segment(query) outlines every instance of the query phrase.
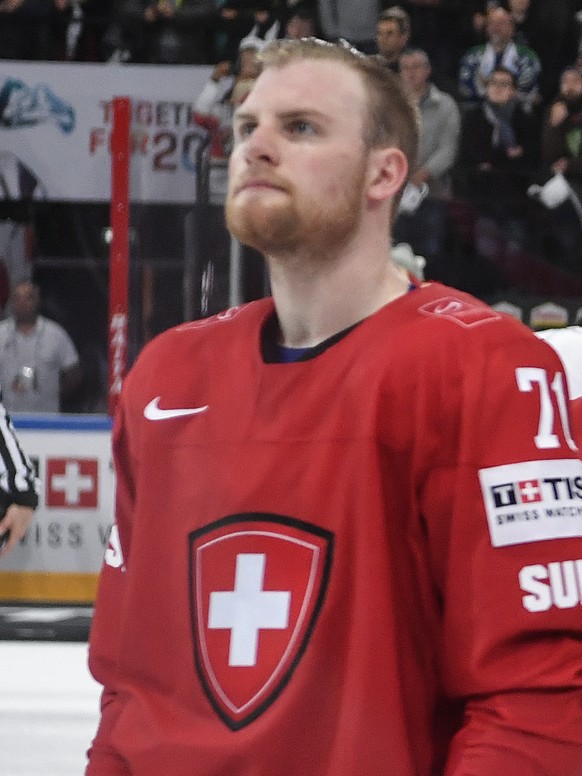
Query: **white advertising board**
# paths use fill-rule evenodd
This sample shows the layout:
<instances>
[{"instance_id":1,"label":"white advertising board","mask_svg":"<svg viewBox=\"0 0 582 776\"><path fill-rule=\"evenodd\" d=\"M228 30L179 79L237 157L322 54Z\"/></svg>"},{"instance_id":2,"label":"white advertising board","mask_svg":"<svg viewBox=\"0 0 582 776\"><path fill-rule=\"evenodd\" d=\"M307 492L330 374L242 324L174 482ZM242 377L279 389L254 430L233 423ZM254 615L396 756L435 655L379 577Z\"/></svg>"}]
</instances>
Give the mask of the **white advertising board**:
<instances>
[{"instance_id":1,"label":"white advertising board","mask_svg":"<svg viewBox=\"0 0 582 776\"><path fill-rule=\"evenodd\" d=\"M112 125L112 101L114 97L129 97L132 102L130 196L133 201L148 203L191 203L195 200L200 146L208 140L208 131L198 122L194 107L195 99L210 76L213 68L205 66L156 66L88 63L32 63L6 60L0 63L0 197L18 198L22 196L60 201L110 201L111 161L109 147Z\"/></svg>"},{"instance_id":2,"label":"white advertising board","mask_svg":"<svg viewBox=\"0 0 582 776\"><path fill-rule=\"evenodd\" d=\"M20 442L37 467L41 489L39 506L26 537L10 554L0 560L0 600L85 601L93 600L98 575L107 543L113 515L114 483L111 454L111 421L102 416L15 416L14 420Z\"/></svg>"}]
</instances>

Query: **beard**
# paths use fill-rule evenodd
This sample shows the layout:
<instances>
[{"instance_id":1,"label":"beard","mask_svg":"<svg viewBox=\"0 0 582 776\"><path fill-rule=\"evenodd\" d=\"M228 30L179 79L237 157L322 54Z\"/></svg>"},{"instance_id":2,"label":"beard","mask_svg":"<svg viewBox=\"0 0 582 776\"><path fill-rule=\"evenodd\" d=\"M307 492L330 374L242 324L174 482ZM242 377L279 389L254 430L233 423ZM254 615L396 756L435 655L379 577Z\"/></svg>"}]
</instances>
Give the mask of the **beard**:
<instances>
[{"instance_id":1,"label":"beard","mask_svg":"<svg viewBox=\"0 0 582 776\"><path fill-rule=\"evenodd\" d=\"M257 193L247 192L233 194L231 185L226 199L226 217L228 229L240 242L268 255L286 255L306 250L324 255L346 243L355 231L361 218L365 175L365 165L363 160L343 175L340 185L336 185L332 193L324 195L316 191L306 191L302 195L289 185L281 192Z\"/></svg>"}]
</instances>

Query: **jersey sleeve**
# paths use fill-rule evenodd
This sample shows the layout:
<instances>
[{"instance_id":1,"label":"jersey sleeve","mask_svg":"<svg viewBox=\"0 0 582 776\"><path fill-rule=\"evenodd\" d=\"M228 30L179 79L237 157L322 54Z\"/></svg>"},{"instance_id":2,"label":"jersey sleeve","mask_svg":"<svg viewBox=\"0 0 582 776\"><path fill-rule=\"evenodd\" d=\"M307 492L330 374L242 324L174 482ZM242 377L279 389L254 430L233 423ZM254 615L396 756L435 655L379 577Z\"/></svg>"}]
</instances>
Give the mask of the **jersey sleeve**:
<instances>
[{"instance_id":1,"label":"jersey sleeve","mask_svg":"<svg viewBox=\"0 0 582 776\"><path fill-rule=\"evenodd\" d=\"M13 424L2 403L0 393L0 488L1 502L5 507L13 503L34 508L38 506L38 497L39 485L33 464L22 448L17 437Z\"/></svg>"},{"instance_id":2,"label":"jersey sleeve","mask_svg":"<svg viewBox=\"0 0 582 776\"><path fill-rule=\"evenodd\" d=\"M573 430L573 435L577 442L578 446L582 445L582 395L572 401L571 406Z\"/></svg>"},{"instance_id":3,"label":"jersey sleeve","mask_svg":"<svg viewBox=\"0 0 582 776\"><path fill-rule=\"evenodd\" d=\"M448 386L462 407L461 417L452 418L446 437L451 457L429 474L422 491L422 511L425 516L433 571L442 604L440 659L445 695L464 702L464 720L451 745L445 776L489 776L502 773L534 776L573 776L582 770L582 464L570 430L565 376L556 353L535 338L526 336L465 352L458 382Z\"/></svg>"},{"instance_id":4,"label":"jersey sleeve","mask_svg":"<svg viewBox=\"0 0 582 776\"><path fill-rule=\"evenodd\" d=\"M124 618L128 567L131 544L131 518L134 499L133 479L134 463L130 449L126 417L122 401L114 423L113 438L113 453L116 477L115 516L100 576L98 592L91 629L89 653L89 668L95 679L103 686L100 723L96 735L88 752L89 763L86 772L86 776L128 776L130 772L124 761L117 753L111 741L111 734L121 711L117 673L118 656Z\"/></svg>"}]
</instances>

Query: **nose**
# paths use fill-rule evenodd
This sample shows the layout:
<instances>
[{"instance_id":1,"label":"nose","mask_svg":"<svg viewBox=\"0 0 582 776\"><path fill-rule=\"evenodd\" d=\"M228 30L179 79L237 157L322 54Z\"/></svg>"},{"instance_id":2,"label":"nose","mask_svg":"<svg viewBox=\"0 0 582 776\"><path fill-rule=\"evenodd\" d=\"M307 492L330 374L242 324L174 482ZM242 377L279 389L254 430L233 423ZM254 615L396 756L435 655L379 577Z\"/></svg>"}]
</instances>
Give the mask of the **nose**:
<instances>
[{"instance_id":1,"label":"nose","mask_svg":"<svg viewBox=\"0 0 582 776\"><path fill-rule=\"evenodd\" d=\"M250 163L258 161L266 162L270 164L278 164L280 156L280 151L275 132L273 127L266 123L258 123L245 141L245 158Z\"/></svg>"}]
</instances>

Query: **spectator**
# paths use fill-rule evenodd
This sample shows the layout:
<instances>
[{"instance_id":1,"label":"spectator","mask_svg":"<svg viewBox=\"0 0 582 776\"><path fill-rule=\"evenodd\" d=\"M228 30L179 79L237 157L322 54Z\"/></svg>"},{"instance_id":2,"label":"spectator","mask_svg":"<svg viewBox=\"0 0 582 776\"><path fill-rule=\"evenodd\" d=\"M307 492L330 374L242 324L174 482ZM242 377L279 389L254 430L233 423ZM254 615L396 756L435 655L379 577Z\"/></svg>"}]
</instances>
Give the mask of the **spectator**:
<instances>
[{"instance_id":1,"label":"spectator","mask_svg":"<svg viewBox=\"0 0 582 776\"><path fill-rule=\"evenodd\" d=\"M4 312L8 302L12 289L22 282L30 281L32 276L32 232L30 224L0 217L0 312Z\"/></svg>"},{"instance_id":2,"label":"spectator","mask_svg":"<svg viewBox=\"0 0 582 776\"><path fill-rule=\"evenodd\" d=\"M457 72L459 60L464 50L459 43L463 17L467 0L402 0L402 5L409 15L412 32L410 46L426 51L431 63L431 78L441 89L456 91Z\"/></svg>"},{"instance_id":3,"label":"spectator","mask_svg":"<svg viewBox=\"0 0 582 776\"><path fill-rule=\"evenodd\" d=\"M53 0L56 10L66 14L68 18L65 35L65 58L72 61L95 62L102 62L107 60L110 54L106 41L106 36L112 27L114 8L114 0Z\"/></svg>"},{"instance_id":4,"label":"spectator","mask_svg":"<svg viewBox=\"0 0 582 776\"><path fill-rule=\"evenodd\" d=\"M559 75L563 68L576 57L576 47L572 44L573 36L560 34L557 24L542 14L539 2L533 3L529 0L507 0L507 7L514 25L514 41L532 49L538 54L541 66L540 81L540 92L543 100L547 102L552 98L558 87Z\"/></svg>"},{"instance_id":5,"label":"spectator","mask_svg":"<svg viewBox=\"0 0 582 776\"><path fill-rule=\"evenodd\" d=\"M229 155L232 139L232 118L234 109L244 100L260 71L259 54L264 45L264 40L250 36L241 41L239 48L239 59L234 72L231 61L222 61L216 65L210 78L196 99L195 104L196 112L206 119L209 117L215 120L214 124L205 122L206 126L215 132L212 155L224 157Z\"/></svg>"},{"instance_id":6,"label":"spectator","mask_svg":"<svg viewBox=\"0 0 582 776\"><path fill-rule=\"evenodd\" d=\"M317 28L315 15L313 11L307 7L300 7L289 16L285 25L285 37L292 39L297 39L316 36Z\"/></svg>"},{"instance_id":7,"label":"spectator","mask_svg":"<svg viewBox=\"0 0 582 776\"><path fill-rule=\"evenodd\" d=\"M82 373L77 352L69 336L59 324L39 314L40 298L39 288L31 282L24 282L15 286L10 297L11 315L0 323L0 383L6 408L11 412L59 412L61 401L70 397L80 386Z\"/></svg>"},{"instance_id":8,"label":"spectator","mask_svg":"<svg viewBox=\"0 0 582 776\"><path fill-rule=\"evenodd\" d=\"M72 59L81 26L82 11L78 0L52 0L50 23L51 50L49 59L64 61Z\"/></svg>"},{"instance_id":9,"label":"spectator","mask_svg":"<svg viewBox=\"0 0 582 776\"><path fill-rule=\"evenodd\" d=\"M286 14L285 9L281 9L279 4L270 0L226 0L220 3L215 22L215 47L218 54L219 61L236 60L239 45L242 39L250 36L266 39L273 39L282 34L282 23Z\"/></svg>"},{"instance_id":10,"label":"spectator","mask_svg":"<svg viewBox=\"0 0 582 776\"><path fill-rule=\"evenodd\" d=\"M380 0L360 0L356 3L351 0L318 0L319 21L324 37L329 41L335 41L342 38L364 53L373 53L375 49L376 26L381 7Z\"/></svg>"},{"instance_id":11,"label":"spectator","mask_svg":"<svg viewBox=\"0 0 582 776\"><path fill-rule=\"evenodd\" d=\"M410 40L411 32L410 18L406 11L400 6L393 6L379 14L376 26L376 44L377 52L382 58L389 69L396 73L398 72L400 56L406 48Z\"/></svg>"},{"instance_id":12,"label":"spectator","mask_svg":"<svg viewBox=\"0 0 582 776\"><path fill-rule=\"evenodd\" d=\"M255 36L267 41L277 38L281 32L282 27L281 22L281 17L282 13L280 13L276 3L268 0L263 0L263 2L254 2L254 24L248 34L250 36Z\"/></svg>"},{"instance_id":13,"label":"spectator","mask_svg":"<svg viewBox=\"0 0 582 776\"><path fill-rule=\"evenodd\" d=\"M542 133L542 159L544 167L549 174L562 173L578 198L582 197L582 75L577 67L567 67L560 77L559 93L548 109L544 121ZM582 232L579 214L569 200L550 211L550 218L553 225L553 236L557 243L562 261L566 267L578 273L582 272Z\"/></svg>"},{"instance_id":14,"label":"spectator","mask_svg":"<svg viewBox=\"0 0 582 776\"><path fill-rule=\"evenodd\" d=\"M395 225L394 232L396 240L410 244L414 252L426 258L425 276L429 279L446 281L447 275L444 252L446 228L446 200L450 198L452 190L451 171L457 155L460 133L460 113L454 98L438 89L431 81L431 66L427 53L419 49L411 49L400 56L400 73L403 81L418 106L420 114L420 139L417 163L410 177L410 184L419 187L428 184L428 196L423 199L417 209L411 213L401 212Z\"/></svg>"},{"instance_id":15,"label":"spectator","mask_svg":"<svg viewBox=\"0 0 582 776\"><path fill-rule=\"evenodd\" d=\"M467 0L463 4L463 11L461 17L461 41L466 47L462 49L463 53L467 49L487 42L487 16L488 12L500 6L499 0Z\"/></svg>"},{"instance_id":16,"label":"spectator","mask_svg":"<svg viewBox=\"0 0 582 776\"><path fill-rule=\"evenodd\" d=\"M505 68L497 67L488 78L483 102L463 111L460 163L466 186L466 194L477 211L475 243L478 253L500 270L506 282L518 272L523 263L528 242L527 211L527 190L539 157L539 145L537 123L518 99L514 73Z\"/></svg>"},{"instance_id":17,"label":"spectator","mask_svg":"<svg viewBox=\"0 0 582 776\"><path fill-rule=\"evenodd\" d=\"M532 7L531 0L507 0L507 9L513 22L514 28L514 38L515 42L525 45L538 51L537 44L541 43L541 39Z\"/></svg>"},{"instance_id":18,"label":"spectator","mask_svg":"<svg viewBox=\"0 0 582 776\"><path fill-rule=\"evenodd\" d=\"M558 95L549 107L545 118L543 134L543 160L553 173L560 172L576 181L582 180L582 74L577 67L573 66L565 69L561 75Z\"/></svg>"},{"instance_id":19,"label":"spectator","mask_svg":"<svg viewBox=\"0 0 582 776\"><path fill-rule=\"evenodd\" d=\"M538 55L528 47L513 41L514 26L510 14L504 8L495 8L487 13L487 43L472 47L462 56L459 72L459 94L462 99L469 101L479 101L484 97L489 77L495 68L502 66L514 75L518 98L527 110L531 110L540 101L539 84L541 67Z\"/></svg>"},{"instance_id":20,"label":"spectator","mask_svg":"<svg viewBox=\"0 0 582 776\"><path fill-rule=\"evenodd\" d=\"M459 71L459 64L464 54L470 49L476 46L484 45L488 42L487 31L487 20L489 11L501 7L501 0L463 0L462 7L458 15L457 22L455 26L457 38L454 47L458 53L455 71L455 89L458 89Z\"/></svg>"},{"instance_id":21,"label":"spectator","mask_svg":"<svg viewBox=\"0 0 582 776\"><path fill-rule=\"evenodd\" d=\"M215 9L213 0L155 0L126 0L118 13L124 39L130 41L131 57L134 62L170 64L205 64L212 61L212 51L210 30L212 14Z\"/></svg>"}]
</instances>

